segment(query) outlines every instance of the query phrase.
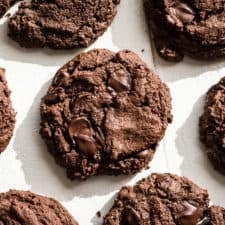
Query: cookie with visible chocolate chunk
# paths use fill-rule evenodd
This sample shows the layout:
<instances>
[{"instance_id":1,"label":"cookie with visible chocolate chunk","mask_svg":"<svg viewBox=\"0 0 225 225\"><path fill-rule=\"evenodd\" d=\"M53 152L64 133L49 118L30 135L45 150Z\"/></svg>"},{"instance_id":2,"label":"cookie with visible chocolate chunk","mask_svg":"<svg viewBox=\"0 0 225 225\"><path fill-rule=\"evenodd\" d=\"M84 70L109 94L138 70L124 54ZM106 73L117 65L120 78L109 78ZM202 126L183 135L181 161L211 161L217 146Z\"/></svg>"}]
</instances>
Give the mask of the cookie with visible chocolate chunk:
<instances>
[{"instance_id":1,"label":"cookie with visible chocolate chunk","mask_svg":"<svg viewBox=\"0 0 225 225\"><path fill-rule=\"evenodd\" d=\"M150 176L140 181L135 186L126 186L121 189L112 207L104 219L103 225L154 225L158 224L173 225L224 225L224 208L213 206L209 209L209 197L207 191L201 188L185 177L181 177L176 175L166 173L166 174L155 173Z\"/></svg>"},{"instance_id":2,"label":"cookie with visible chocolate chunk","mask_svg":"<svg viewBox=\"0 0 225 225\"><path fill-rule=\"evenodd\" d=\"M13 109L10 97L10 91L7 85L7 82L5 76L5 70L1 68L0 69L0 153L5 150L13 134L14 127L15 123L15 113Z\"/></svg>"},{"instance_id":3,"label":"cookie with visible chocolate chunk","mask_svg":"<svg viewBox=\"0 0 225 225\"><path fill-rule=\"evenodd\" d=\"M67 169L68 178L74 179L79 178L84 179L90 176L100 174L118 175L121 174L133 174L148 166L148 162L152 159L158 143L163 137L168 124L172 121L171 108L171 99L169 89L154 72L150 70L144 62L133 52L126 50L121 51L117 53L104 49L96 49L86 53L82 53L69 62L58 71L47 93L43 98L41 104L41 135L47 144L49 150L53 155L58 163Z\"/></svg>"},{"instance_id":4,"label":"cookie with visible chocolate chunk","mask_svg":"<svg viewBox=\"0 0 225 225\"><path fill-rule=\"evenodd\" d=\"M8 33L11 38L19 43L23 47L31 48L32 47L42 47L46 46L57 49L64 49L86 47L93 43L97 38L103 34L110 25L116 13L116 7L119 3L120 0L97 0L93 1L87 0L53 0L49 1L37 0L32 0L29 2L23 2L14 16L10 20L8 25L9 31Z\"/></svg>"},{"instance_id":5,"label":"cookie with visible chocolate chunk","mask_svg":"<svg viewBox=\"0 0 225 225\"><path fill-rule=\"evenodd\" d=\"M203 115L201 116L199 121L200 139L206 147L206 152L208 156L215 168L215 169L225 175L225 118L225 76L218 83L211 87L207 93L204 109Z\"/></svg>"},{"instance_id":6,"label":"cookie with visible chocolate chunk","mask_svg":"<svg viewBox=\"0 0 225 225\"><path fill-rule=\"evenodd\" d=\"M160 56L169 61L181 61L185 54L195 58L204 59L210 59L225 56L225 2L221 0L213 0L209 1L201 0L190 0L192 1L184 0L144 0L145 11L157 50Z\"/></svg>"},{"instance_id":7,"label":"cookie with visible chocolate chunk","mask_svg":"<svg viewBox=\"0 0 225 225\"><path fill-rule=\"evenodd\" d=\"M72 217L66 209L57 201L53 199L38 195L28 191L9 190L11 191L4 193L0 193L0 224L18 224L35 225L39 224L40 225L49 225L53 224L62 225L79 225Z\"/></svg>"}]
</instances>

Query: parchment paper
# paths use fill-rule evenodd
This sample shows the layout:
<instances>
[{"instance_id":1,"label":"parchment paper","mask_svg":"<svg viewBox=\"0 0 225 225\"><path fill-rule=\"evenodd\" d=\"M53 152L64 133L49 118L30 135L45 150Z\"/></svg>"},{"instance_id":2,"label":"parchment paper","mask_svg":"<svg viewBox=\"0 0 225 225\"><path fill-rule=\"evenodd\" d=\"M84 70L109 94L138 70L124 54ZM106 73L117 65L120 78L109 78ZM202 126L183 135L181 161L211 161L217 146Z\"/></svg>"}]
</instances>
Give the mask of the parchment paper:
<instances>
[{"instance_id":1,"label":"parchment paper","mask_svg":"<svg viewBox=\"0 0 225 225\"><path fill-rule=\"evenodd\" d=\"M174 119L172 124L168 127L165 137L158 148L153 160L150 164L150 169L133 176L122 176L116 177L104 176L94 177L84 182L71 181L66 178L65 171L57 165L47 151L45 145L39 135L39 105L41 97L46 93L49 84L57 69L79 52L74 50L64 51L58 51L47 49L25 49L21 48L7 37L6 17L0 21L0 66L5 68L9 86L12 92L13 105L17 113L17 121L14 135L6 151L0 155L0 192L6 191L10 189L17 189L28 190L55 198L63 204L78 221L80 225L101 224L101 218L96 217L96 212L100 210L103 215L113 203L113 198L122 185L131 184L153 172L170 172L187 176L195 182L209 191L213 203L225 206L224 196L225 178L215 171L208 160L198 139L198 119L202 112L204 96L209 87L218 81L225 73L225 60L221 60L212 62L198 61L188 58L179 63L168 63L159 58L151 47L150 40L143 12L141 0L122 0L118 9L118 13L112 25L103 36L90 47L84 51L95 48L108 48L112 50L129 49L137 52L149 66L157 71L163 81L167 83L171 89Z\"/></svg>"}]
</instances>

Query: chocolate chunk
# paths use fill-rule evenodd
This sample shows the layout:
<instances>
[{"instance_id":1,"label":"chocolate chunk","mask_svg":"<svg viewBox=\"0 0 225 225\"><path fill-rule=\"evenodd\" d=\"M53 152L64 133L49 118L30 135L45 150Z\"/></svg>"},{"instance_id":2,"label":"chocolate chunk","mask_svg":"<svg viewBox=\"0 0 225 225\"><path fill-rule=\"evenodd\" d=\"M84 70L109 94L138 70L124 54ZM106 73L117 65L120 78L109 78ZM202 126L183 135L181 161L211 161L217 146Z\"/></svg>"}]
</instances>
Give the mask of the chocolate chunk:
<instances>
[{"instance_id":1,"label":"chocolate chunk","mask_svg":"<svg viewBox=\"0 0 225 225\"><path fill-rule=\"evenodd\" d=\"M116 53L103 49L96 49L86 53L82 53L69 62L58 71L49 88L48 92L42 100L41 107L41 128L40 132L48 147L58 163L67 169L68 177L72 179L85 179L91 176L101 174L115 175L126 174L133 174L147 167L150 160L152 159L158 143L163 137L167 126L172 120L171 109L171 99L169 89L154 72L150 70L144 62L133 52L126 50Z\"/></svg>"},{"instance_id":2,"label":"chocolate chunk","mask_svg":"<svg viewBox=\"0 0 225 225\"><path fill-rule=\"evenodd\" d=\"M146 158L151 157L151 154L149 154L149 150L145 150L140 152L136 155L138 158Z\"/></svg>"},{"instance_id":3,"label":"chocolate chunk","mask_svg":"<svg viewBox=\"0 0 225 225\"><path fill-rule=\"evenodd\" d=\"M23 224L26 225L48 225L52 224L63 225L67 224L68 225L79 225L72 217L66 209L57 201L53 199L38 195L28 191L23 191L11 190L5 193L0 193L0 224L9 225Z\"/></svg>"},{"instance_id":4,"label":"chocolate chunk","mask_svg":"<svg viewBox=\"0 0 225 225\"><path fill-rule=\"evenodd\" d=\"M209 217L205 217L205 218L201 220L201 221L196 224L198 225L205 225L210 224L210 220L211 221Z\"/></svg>"},{"instance_id":5,"label":"chocolate chunk","mask_svg":"<svg viewBox=\"0 0 225 225\"><path fill-rule=\"evenodd\" d=\"M185 210L178 216L178 220L180 225L195 225L201 220L202 216L200 213L199 209L196 207L185 201L183 204L185 206Z\"/></svg>"},{"instance_id":6,"label":"chocolate chunk","mask_svg":"<svg viewBox=\"0 0 225 225\"><path fill-rule=\"evenodd\" d=\"M122 224L132 225L136 225L139 224L140 217L138 213L133 209L131 208L127 208L129 209L124 210L122 218Z\"/></svg>"},{"instance_id":7,"label":"chocolate chunk","mask_svg":"<svg viewBox=\"0 0 225 225\"><path fill-rule=\"evenodd\" d=\"M96 0L92 1L88 0L77 0L73 1L67 0L53 0L49 1L37 0L30 0L32 1L22 3L19 7L18 11L15 14L10 20L8 25L9 31L9 36L23 47L31 48L34 47L42 47L46 46L51 48L60 49L64 49L86 47L93 43L99 36L101 36L110 25L116 13L116 7L119 3L119 0L116 1L112 0Z\"/></svg>"},{"instance_id":8,"label":"chocolate chunk","mask_svg":"<svg viewBox=\"0 0 225 225\"><path fill-rule=\"evenodd\" d=\"M124 72L123 70L118 70L120 71L117 71L112 74L111 75L109 79L109 84L114 90L118 92L125 91L129 90L130 88L131 83L130 74L129 76L128 72Z\"/></svg>"},{"instance_id":9,"label":"chocolate chunk","mask_svg":"<svg viewBox=\"0 0 225 225\"><path fill-rule=\"evenodd\" d=\"M200 135L200 139L205 146L206 146L205 150L209 158L214 166L214 168L224 175L225 175L225 119L224 121L225 115L225 77L220 80L220 82L211 87L208 92L206 98L203 115L200 117L199 126Z\"/></svg>"},{"instance_id":10,"label":"chocolate chunk","mask_svg":"<svg viewBox=\"0 0 225 225\"><path fill-rule=\"evenodd\" d=\"M184 55L188 55L197 59L212 59L225 56L225 24L224 1L220 0L205 1L199 0L192 1L184 0L143 0L148 24L156 46L157 51L165 60L178 62L182 60Z\"/></svg>"},{"instance_id":11,"label":"chocolate chunk","mask_svg":"<svg viewBox=\"0 0 225 225\"><path fill-rule=\"evenodd\" d=\"M97 145L93 137L93 132L91 128L90 122L85 118L77 118L71 121L69 128L69 133L72 139L74 136L76 140L80 151L85 155L90 157L95 155L98 152Z\"/></svg>"},{"instance_id":12,"label":"chocolate chunk","mask_svg":"<svg viewBox=\"0 0 225 225\"><path fill-rule=\"evenodd\" d=\"M71 138L76 137L80 137L78 136L82 135L92 136L92 131L90 122L85 118L84 117L80 117L80 118L73 119L70 123L69 128L69 133Z\"/></svg>"},{"instance_id":13,"label":"chocolate chunk","mask_svg":"<svg viewBox=\"0 0 225 225\"><path fill-rule=\"evenodd\" d=\"M13 107L12 109L12 105L10 97L10 90L8 89L7 82L5 76L5 70L1 68L0 69L0 153L5 150L6 146L7 147L10 140L13 134L13 132L15 124L15 113Z\"/></svg>"},{"instance_id":14,"label":"chocolate chunk","mask_svg":"<svg viewBox=\"0 0 225 225\"><path fill-rule=\"evenodd\" d=\"M92 156L96 154L98 150L97 149L96 143L95 143L94 139L88 136L84 135L81 135L77 137L78 147L79 145L79 150L84 154L88 156Z\"/></svg>"},{"instance_id":15,"label":"chocolate chunk","mask_svg":"<svg viewBox=\"0 0 225 225\"><path fill-rule=\"evenodd\" d=\"M183 2L181 2L177 1L179 2L174 2L173 6L171 8L171 13L173 17L177 18L184 23L188 23L192 22L195 16L195 15L194 11L189 7L191 6L189 6Z\"/></svg>"}]
</instances>

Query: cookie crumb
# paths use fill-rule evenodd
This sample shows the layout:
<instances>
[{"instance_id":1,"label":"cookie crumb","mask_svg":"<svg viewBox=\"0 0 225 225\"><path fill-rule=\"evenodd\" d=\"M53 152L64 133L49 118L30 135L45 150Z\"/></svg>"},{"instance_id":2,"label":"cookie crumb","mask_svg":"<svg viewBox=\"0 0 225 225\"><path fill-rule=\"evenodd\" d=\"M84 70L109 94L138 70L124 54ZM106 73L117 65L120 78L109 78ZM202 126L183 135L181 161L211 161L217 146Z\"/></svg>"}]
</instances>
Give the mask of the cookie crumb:
<instances>
[{"instance_id":1,"label":"cookie crumb","mask_svg":"<svg viewBox=\"0 0 225 225\"><path fill-rule=\"evenodd\" d=\"M101 216L101 212L99 210L96 214L99 219Z\"/></svg>"}]
</instances>

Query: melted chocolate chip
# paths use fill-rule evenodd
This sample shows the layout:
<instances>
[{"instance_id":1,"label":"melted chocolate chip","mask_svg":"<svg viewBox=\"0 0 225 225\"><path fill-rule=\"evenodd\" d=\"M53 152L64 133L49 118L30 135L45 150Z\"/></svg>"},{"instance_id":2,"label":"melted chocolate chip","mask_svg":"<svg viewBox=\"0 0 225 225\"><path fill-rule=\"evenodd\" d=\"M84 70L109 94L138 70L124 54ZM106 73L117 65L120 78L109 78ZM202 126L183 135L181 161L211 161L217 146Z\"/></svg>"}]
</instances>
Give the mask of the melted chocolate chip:
<instances>
[{"instance_id":1,"label":"melted chocolate chip","mask_svg":"<svg viewBox=\"0 0 225 225\"><path fill-rule=\"evenodd\" d=\"M127 225L138 225L140 220L140 215L139 217L138 211L137 213L134 209L130 208L126 208L128 209L125 209L123 215L122 224Z\"/></svg>"},{"instance_id":2,"label":"melted chocolate chip","mask_svg":"<svg viewBox=\"0 0 225 225\"><path fill-rule=\"evenodd\" d=\"M184 202L183 204L185 208L185 210L179 215L178 220L179 224L182 225L197 225L201 218L201 214L199 210L199 209L187 202Z\"/></svg>"},{"instance_id":3,"label":"melted chocolate chip","mask_svg":"<svg viewBox=\"0 0 225 225\"><path fill-rule=\"evenodd\" d=\"M79 136L81 134L92 135L92 132L90 123L86 118L82 117L78 118L76 118L72 120L69 126L69 133L71 138Z\"/></svg>"},{"instance_id":4,"label":"melted chocolate chip","mask_svg":"<svg viewBox=\"0 0 225 225\"><path fill-rule=\"evenodd\" d=\"M119 92L126 91L130 89L131 82L129 74L122 70L119 70L117 71L112 74L111 75L108 82L111 87L116 91Z\"/></svg>"},{"instance_id":5,"label":"melted chocolate chip","mask_svg":"<svg viewBox=\"0 0 225 225\"><path fill-rule=\"evenodd\" d=\"M198 222L197 225L205 225L209 224L210 220L210 218L209 217L205 217L205 218Z\"/></svg>"},{"instance_id":6,"label":"melted chocolate chip","mask_svg":"<svg viewBox=\"0 0 225 225\"><path fill-rule=\"evenodd\" d=\"M83 154L87 156L94 156L97 152L98 151L95 141L92 137L84 135L80 135L77 137L77 141L79 148L79 150L82 151Z\"/></svg>"},{"instance_id":7,"label":"melted chocolate chip","mask_svg":"<svg viewBox=\"0 0 225 225\"><path fill-rule=\"evenodd\" d=\"M77 142L79 149L83 154L90 157L95 155L98 152L97 145L93 137L93 130L92 130L90 122L85 118L81 117L82 118L77 118L71 121L70 125L69 126L69 134L71 138L75 138Z\"/></svg>"},{"instance_id":8,"label":"melted chocolate chip","mask_svg":"<svg viewBox=\"0 0 225 225\"><path fill-rule=\"evenodd\" d=\"M177 18L184 23L188 23L192 22L195 16L195 14L193 10L186 4L182 2L175 2L175 3L171 8L172 14Z\"/></svg>"},{"instance_id":9,"label":"melted chocolate chip","mask_svg":"<svg viewBox=\"0 0 225 225\"><path fill-rule=\"evenodd\" d=\"M146 150L139 152L137 155L138 158L144 158L142 159L149 157L149 155L151 155L149 150Z\"/></svg>"}]
</instances>

